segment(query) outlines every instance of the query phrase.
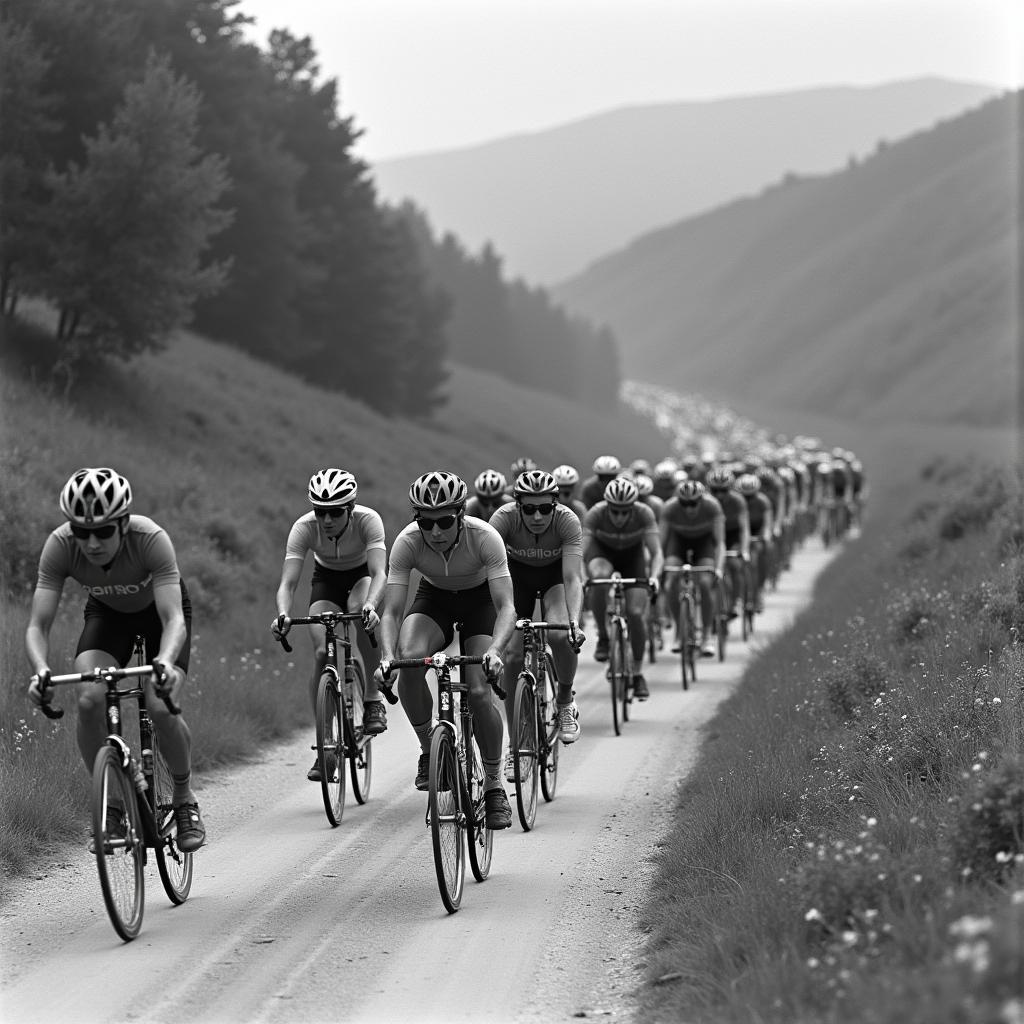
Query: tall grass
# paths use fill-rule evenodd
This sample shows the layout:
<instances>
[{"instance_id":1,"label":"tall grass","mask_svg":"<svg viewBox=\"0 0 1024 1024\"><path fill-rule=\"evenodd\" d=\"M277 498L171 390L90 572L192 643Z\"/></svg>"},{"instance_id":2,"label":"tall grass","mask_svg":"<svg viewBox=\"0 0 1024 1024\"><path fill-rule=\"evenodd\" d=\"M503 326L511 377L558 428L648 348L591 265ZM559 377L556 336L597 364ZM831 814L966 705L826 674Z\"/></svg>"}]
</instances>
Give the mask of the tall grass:
<instances>
[{"instance_id":1,"label":"tall grass","mask_svg":"<svg viewBox=\"0 0 1024 1024\"><path fill-rule=\"evenodd\" d=\"M1024 1020L1024 575L1021 478L1001 468L973 474L933 464L914 488L919 498L901 527L869 520L865 534L832 565L811 606L788 635L758 658L714 725L719 740L704 749L697 768L679 794L676 826L657 855L656 895L645 909L651 949L641 1008L644 1020L723 1022L1015 1022Z\"/></svg>"},{"instance_id":2,"label":"tall grass","mask_svg":"<svg viewBox=\"0 0 1024 1024\"><path fill-rule=\"evenodd\" d=\"M292 521L307 509L306 484L313 469L332 464L353 470L360 482L360 500L381 512L390 542L408 520L407 489L413 478L432 468L449 468L471 479L485 467L507 468L524 453L549 466L570 460L584 469L603 451L658 459L664 444L652 424L625 410L588 408L507 385L484 374L454 370L450 405L428 422L388 417L336 391L313 388L232 349L185 334L168 352L78 378L67 392L42 383L32 356L46 340L24 324L10 324L0 354L0 481L0 675L0 869L6 877L31 865L42 849L85 830L88 780L76 748L74 710L56 724L31 711L24 695L29 673L22 644L39 552L48 533L61 520L55 500L68 475L81 465L114 465L132 481L136 511L151 515L169 531L194 603L194 634L184 710L193 734L196 770L258 756L267 745L309 725L306 690L311 655L303 643L287 656L269 637L285 540ZM51 665L69 672L81 623L83 599L69 580L52 638ZM298 609L309 593L304 581L295 595Z\"/></svg>"}]
</instances>

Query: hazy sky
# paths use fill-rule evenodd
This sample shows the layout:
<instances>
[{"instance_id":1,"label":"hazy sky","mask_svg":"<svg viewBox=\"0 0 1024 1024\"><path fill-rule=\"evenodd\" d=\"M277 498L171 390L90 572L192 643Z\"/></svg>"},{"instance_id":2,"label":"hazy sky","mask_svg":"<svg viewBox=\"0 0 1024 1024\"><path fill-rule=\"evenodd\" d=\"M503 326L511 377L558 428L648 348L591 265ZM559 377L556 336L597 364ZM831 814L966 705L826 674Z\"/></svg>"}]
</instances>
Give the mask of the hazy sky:
<instances>
[{"instance_id":1,"label":"hazy sky","mask_svg":"<svg viewBox=\"0 0 1024 1024\"><path fill-rule=\"evenodd\" d=\"M829 84L864 84L933 75L1017 88L1024 84L1024 2L1020 0L241 0L239 10L257 19L251 36L263 46L271 28L282 27L313 38L324 76L340 79L340 112L365 131L356 152L368 160L463 146L548 127L626 105L760 93Z\"/></svg>"}]
</instances>

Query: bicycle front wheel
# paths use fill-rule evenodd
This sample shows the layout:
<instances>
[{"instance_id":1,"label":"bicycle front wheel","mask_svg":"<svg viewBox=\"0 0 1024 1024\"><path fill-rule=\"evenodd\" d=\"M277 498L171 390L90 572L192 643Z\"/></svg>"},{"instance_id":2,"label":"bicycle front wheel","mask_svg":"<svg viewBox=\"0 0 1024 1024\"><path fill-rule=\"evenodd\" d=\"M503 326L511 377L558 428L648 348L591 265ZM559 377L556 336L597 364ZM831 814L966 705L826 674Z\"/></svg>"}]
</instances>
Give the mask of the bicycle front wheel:
<instances>
[{"instance_id":1,"label":"bicycle front wheel","mask_svg":"<svg viewBox=\"0 0 1024 1024\"><path fill-rule=\"evenodd\" d=\"M620 705L621 695L625 688L625 674L627 670L623 657L624 645L620 642L621 632L621 627L617 621L612 624L610 631L608 674L613 712L613 726L616 737L621 734L620 717Z\"/></svg>"},{"instance_id":2,"label":"bicycle front wheel","mask_svg":"<svg viewBox=\"0 0 1024 1024\"><path fill-rule=\"evenodd\" d=\"M359 804L364 804L369 798L372 779L372 736L367 735L363 728L365 681L363 665L356 659L352 666L354 670L353 687L353 704L352 719L346 723L348 727L347 746L353 793Z\"/></svg>"},{"instance_id":3,"label":"bicycle front wheel","mask_svg":"<svg viewBox=\"0 0 1024 1024\"><path fill-rule=\"evenodd\" d=\"M681 664L682 685L683 691L688 690L690 681L696 681L694 648L696 643L695 628L691 598L685 594L680 601L678 630L679 634L679 645Z\"/></svg>"},{"instance_id":4,"label":"bicycle front wheel","mask_svg":"<svg viewBox=\"0 0 1024 1024\"><path fill-rule=\"evenodd\" d=\"M333 828L340 824L344 811L346 795L346 774L345 751L341 705L335 678L331 672L323 672L319 683L316 702L316 748L321 777L321 788L326 815Z\"/></svg>"},{"instance_id":5,"label":"bicycle front wheel","mask_svg":"<svg viewBox=\"0 0 1024 1024\"><path fill-rule=\"evenodd\" d=\"M545 667L542 699L537 708L541 769L540 774L541 788L545 801L550 802L555 798L558 779L559 758L561 746L559 717L556 699L557 689L557 675L551 655L545 652Z\"/></svg>"},{"instance_id":6,"label":"bicycle front wheel","mask_svg":"<svg viewBox=\"0 0 1024 1024\"><path fill-rule=\"evenodd\" d=\"M457 912L461 901L465 874L465 848L463 842L461 791L458 762L454 740L448 727L442 724L434 729L431 740L428 793L428 811L436 876L443 904L449 913Z\"/></svg>"},{"instance_id":7,"label":"bicycle front wheel","mask_svg":"<svg viewBox=\"0 0 1024 1024\"><path fill-rule=\"evenodd\" d=\"M513 707L513 716L510 729L514 768L516 799L518 815L523 830L529 832L533 827L536 817L539 775L539 741L534 677L527 671L518 676Z\"/></svg>"},{"instance_id":8,"label":"bicycle front wheel","mask_svg":"<svg viewBox=\"0 0 1024 1024\"><path fill-rule=\"evenodd\" d=\"M466 774L462 776L465 787L463 791L462 804L465 811L466 839L470 865L474 876L478 882L483 882L489 874L493 849L493 830L486 825L486 805L484 797L484 784L485 780L482 759L475 737L471 737L467 743Z\"/></svg>"},{"instance_id":9,"label":"bicycle front wheel","mask_svg":"<svg viewBox=\"0 0 1024 1024\"><path fill-rule=\"evenodd\" d=\"M158 738L155 731L152 738L153 760L152 808L156 827L155 853L159 875L166 893L173 904L178 905L184 902L190 892L193 876L193 855L182 851L178 848L175 837L173 798L173 777L159 746Z\"/></svg>"},{"instance_id":10,"label":"bicycle front wheel","mask_svg":"<svg viewBox=\"0 0 1024 1024\"><path fill-rule=\"evenodd\" d=\"M125 941L131 941L139 934L144 910L144 864L145 848L139 824L135 788L121 762L120 752L105 744L98 752L94 763L92 783L92 818L95 854L102 893L108 915L117 934Z\"/></svg>"}]
</instances>

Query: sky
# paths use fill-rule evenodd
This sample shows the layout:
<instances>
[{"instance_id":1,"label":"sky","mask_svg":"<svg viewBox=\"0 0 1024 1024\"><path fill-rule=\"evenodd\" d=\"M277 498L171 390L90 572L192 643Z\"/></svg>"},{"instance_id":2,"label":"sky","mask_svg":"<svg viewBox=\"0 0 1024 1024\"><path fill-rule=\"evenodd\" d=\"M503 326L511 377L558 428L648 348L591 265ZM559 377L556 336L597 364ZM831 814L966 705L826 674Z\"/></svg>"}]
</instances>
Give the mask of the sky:
<instances>
[{"instance_id":1,"label":"sky","mask_svg":"<svg viewBox=\"0 0 1024 1024\"><path fill-rule=\"evenodd\" d=\"M825 85L866 85L930 75L1014 88L1024 86L1024 3L1019 0L240 0L238 10L257 19L248 36L262 46L273 27L312 37L324 78L339 79L339 111L365 133L353 151L367 161L462 147L544 129L624 106L775 92Z\"/></svg>"}]
</instances>

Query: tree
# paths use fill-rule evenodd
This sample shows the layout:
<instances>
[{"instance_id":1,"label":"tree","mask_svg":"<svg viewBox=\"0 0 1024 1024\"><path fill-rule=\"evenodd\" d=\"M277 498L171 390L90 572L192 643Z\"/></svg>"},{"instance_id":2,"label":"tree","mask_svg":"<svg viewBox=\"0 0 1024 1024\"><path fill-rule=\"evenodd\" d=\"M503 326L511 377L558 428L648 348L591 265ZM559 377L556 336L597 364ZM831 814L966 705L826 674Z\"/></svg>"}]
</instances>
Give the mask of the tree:
<instances>
[{"instance_id":1,"label":"tree","mask_svg":"<svg viewBox=\"0 0 1024 1024\"><path fill-rule=\"evenodd\" d=\"M150 55L141 81L128 85L110 126L101 124L96 137L85 139L85 162L47 176L53 196L47 220L48 261L32 270L34 289L54 301L60 312L58 333L67 363L108 353L123 356L162 345L171 330L188 321L194 300L219 288L227 268L222 264L201 264L209 239L229 223L230 213L215 206L228 184L221 158L201 154L195 143L198 94L193 86L172 74L168 59Z\"/></svg>"}]
</instances>

